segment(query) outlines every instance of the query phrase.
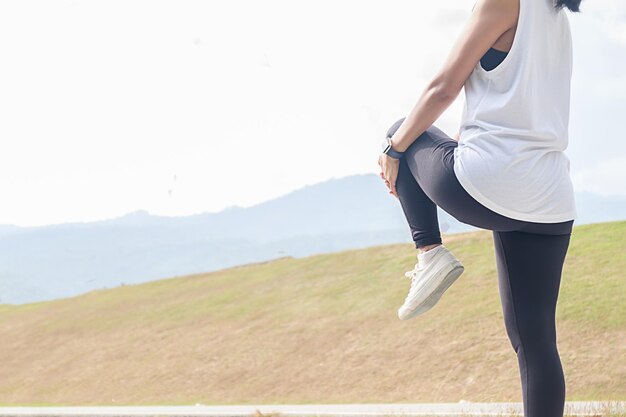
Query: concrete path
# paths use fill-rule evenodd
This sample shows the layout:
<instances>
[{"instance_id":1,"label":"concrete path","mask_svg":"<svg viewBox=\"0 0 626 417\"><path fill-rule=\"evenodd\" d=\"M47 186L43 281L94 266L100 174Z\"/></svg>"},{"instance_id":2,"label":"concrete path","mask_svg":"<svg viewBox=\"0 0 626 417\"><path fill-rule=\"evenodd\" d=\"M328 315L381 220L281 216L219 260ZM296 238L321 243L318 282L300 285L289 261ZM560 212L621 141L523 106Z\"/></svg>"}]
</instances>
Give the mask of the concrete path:
<instances>
[{"instance_id":1,"label":"concrete path","mask_svg":"<svg viewBox=\"0 0 626 417\"><path fill-rule=\"evenodd\" d=\"M263 405L207 406L199 404L194 406L117 406L91 407L87 406L67 407L0 407L0 416L137 416L152 417L183 416L238 417L273 415L313 417L318 416L329 417L360 416L385 416L394 415L443 417L448 416L495 416L512 415L523 416L522 403L482 403L460 402L456 403L361 404L286 405ZM565 415L588 416L604 416L603 411L609 410L626 412L626 401L612 402L566 402Z\"/></svg>"}]
</instances>

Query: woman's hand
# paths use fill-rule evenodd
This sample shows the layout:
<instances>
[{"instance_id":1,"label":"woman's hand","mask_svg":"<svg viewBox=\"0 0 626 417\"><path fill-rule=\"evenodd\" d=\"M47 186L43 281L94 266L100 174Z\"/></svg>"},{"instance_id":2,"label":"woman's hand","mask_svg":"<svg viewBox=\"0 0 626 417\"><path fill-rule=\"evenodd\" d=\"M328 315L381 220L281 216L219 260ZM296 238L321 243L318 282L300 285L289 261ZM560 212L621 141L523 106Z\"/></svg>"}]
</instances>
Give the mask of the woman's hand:
<instances>
[{"instance_id":1,"label":"woman's hand","mask_svg":"<svg viewBox=\"0 0 626 417\"><path fill-rule=\"evenodd\" d=\"M397 198L399 198L397 194L396 187L396 181L398 174L400 161L397 159L391 157L384 153L381 153L379 157L378 163L381 168L380 176L385 182L387 186L390 190L389 193L393 195Z\"/></svg>"}]
</instances>

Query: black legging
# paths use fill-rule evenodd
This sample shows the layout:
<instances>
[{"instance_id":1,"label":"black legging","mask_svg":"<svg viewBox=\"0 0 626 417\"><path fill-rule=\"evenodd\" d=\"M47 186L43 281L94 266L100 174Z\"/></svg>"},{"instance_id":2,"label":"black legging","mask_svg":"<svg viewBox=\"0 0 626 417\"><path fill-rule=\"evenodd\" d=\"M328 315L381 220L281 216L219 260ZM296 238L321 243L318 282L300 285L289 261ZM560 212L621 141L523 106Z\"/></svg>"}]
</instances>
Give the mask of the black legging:
<instances>
[{"instance_id":1,"label":"black legging","mask_svg":"<svg viewBox=\"0 0 626 417\"><path fill-rule=\"evenodd\" d=\"M500 295L507 334L518 358L523 395L524 417L562 417L565 398L565 381L556 341L555 313L563 265L568 248L574 220L557 223L537 223L512 219L494 212L473 199L459 183L453 171L454 157L453 150L459 144L433 125L413 142L400 160L396 189L416 247L442 242L438 224L437 205L461 222L483 229L492 230L494 242ZM395 122L386 134L393 135L405 118Z\"/></svg>"}]
</instances>

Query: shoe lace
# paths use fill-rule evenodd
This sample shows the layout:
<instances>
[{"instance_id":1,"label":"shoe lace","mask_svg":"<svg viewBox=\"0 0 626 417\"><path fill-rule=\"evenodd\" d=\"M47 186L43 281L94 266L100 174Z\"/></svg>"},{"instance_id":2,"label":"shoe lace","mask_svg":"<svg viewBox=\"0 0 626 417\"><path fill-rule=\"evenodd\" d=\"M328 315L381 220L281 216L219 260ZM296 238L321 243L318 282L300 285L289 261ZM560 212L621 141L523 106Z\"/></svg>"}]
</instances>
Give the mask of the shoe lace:
<instances>
[{"instance_id":1,"label":"shoe lace","mask_svg":"<svg viewBox=\"0 0 626 417\"><path fill-rule=\"evenodd\" d=\"M419 263L420 262L416 263L413 269L404 273L405 277L413 279L421 272L419 269Z\"/></svg>"},{"instance_id":2,"label":"shoe lace","mask_svg":"<svg viewBox=\"0 0 626 417\"><path fill-rule=\"evenodd\" d=\"M420 275L421 271L419 268L419 263L420 262L416 263L413 269L409 271L406 271L404 275L405 277L411 279L411 284L410 289L414 289L413 288L418 279ZM407 295L407 300L409 297L409 295ZM410 295L410 290L409 293Z\"/></svg>"}]
</instances>

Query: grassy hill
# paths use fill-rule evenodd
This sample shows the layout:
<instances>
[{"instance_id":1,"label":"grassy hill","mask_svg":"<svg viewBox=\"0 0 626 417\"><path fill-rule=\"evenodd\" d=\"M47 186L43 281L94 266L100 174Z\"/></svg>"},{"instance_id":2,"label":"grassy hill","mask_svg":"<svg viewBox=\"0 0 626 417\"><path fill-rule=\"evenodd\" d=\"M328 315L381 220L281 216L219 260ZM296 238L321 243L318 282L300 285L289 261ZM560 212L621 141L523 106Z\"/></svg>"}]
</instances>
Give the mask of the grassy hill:
<instances>
[{"instance_id":1,"label":"grassy hill","mask_svg":"<svg viewBox=\"0 0 626 417\"><path fill-rule=\"evenodd\" d=\"M467 270L430 312L405 322L395 315L408 290L409 280L403 276L416 262L413 244L388 245L295 259L288 258L231 269L97 291L71 298L16 306L0 305L0 404L99 405L393 402L522 401L517 359L505 332L500 304L491 231L481 231L443 237L445 243L463 262ZM565 265L557 313L558 341L566 377L568 401L626 399L626 221L575 226Z\"/></svg>"}]
</instances>

